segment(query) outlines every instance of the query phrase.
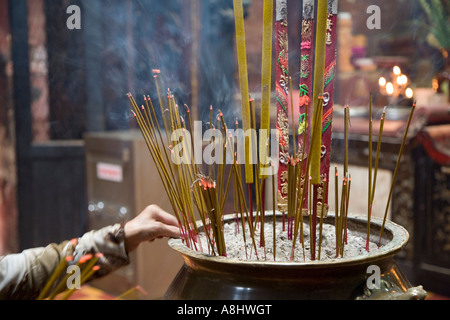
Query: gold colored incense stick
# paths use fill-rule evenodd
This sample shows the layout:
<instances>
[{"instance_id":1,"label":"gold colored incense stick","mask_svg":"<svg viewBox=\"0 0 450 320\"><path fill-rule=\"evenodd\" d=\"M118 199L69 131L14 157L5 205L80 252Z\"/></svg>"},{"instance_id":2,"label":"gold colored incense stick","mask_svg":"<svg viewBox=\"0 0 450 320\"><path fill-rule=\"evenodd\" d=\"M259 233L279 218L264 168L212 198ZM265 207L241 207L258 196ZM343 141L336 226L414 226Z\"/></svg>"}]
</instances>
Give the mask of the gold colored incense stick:
<instances>
[{"instance_id":1,"label":"gold colored incense stick","mask_svg":"<svg viewBox=\"0 0 450 320\"><path fill-rule=\"evenodd\" d=\"M53 301L55 297L65 289L63 288L67 285L67 281L71 275L70 274L66 274L63 278L53 290L50 294L48 299ZM92 259L93 255L92 254L88 254L80 258L76 265L78 267L81 269L84 264L91 259Z\"/></svg>"},{"instance_id":2,"label":"gold colored incense stick","mask_svg":"<svg viewBox=\"0 0 450 320\"><path fill-rule=\"evenodd\" d=\"M379 241L378 245L380 248L381 244L382 236L384 231L387 215L392 197L395 184L401 160L406 142L408 135L409 130L416 106L416 103L414 103L411 109L406 129L404 134L397 161L393 176L393 178L386 207L383 220L382 227L380 233Z\"/></svg>"},{"instance_id":3,"label":"gold colored incense stick","mask_svg":"<svg viewBox=\"0 0 450 320\"><path fill-rule=\"evenodd\" d=\"M328 1L318 1L317 12L317 22L315 42L314 82L313 89L313 107L319 106L313 110L315 116L318 112L321 116L323 112L323 104L318 104L319 96L323 94L324 86L325 59L326 51L326 35L328 15ZM315 131L312 137L312 147L310 155L311 159L311 168L312 184L316 185L320 183L320 172L322 137L322 125L318 125L314 127ZM315 117L318 121L322 122L322 117Z\"/></svg>"},{"instance_id":4,"label":"gold colored incense stick","mask_svg":"<svg viewBox=\"0 0 450 320\"><path fill-rule=\"evenodd\" d=\"M369 213L367 232L366 247L366 251L369 251L370 234L371 216L373 208L373 205L376 187L377 177L378 172L379 160L381 148L384 125L386 113L386 107L385 107L382 114L381 118L379 131L377 145L375 164L373 180L373 184L371 190L372 192L370 196L369 209Z\"/></svg>"},{"instance_id":5,"label":"gold colored incense stick","mask_svg":"<svg viewBox=\"0 0 450 320\"><path fill-rule=\"evenodd\" d=\"M322 242L323 223L324 217L324 213L325 203L322 203L321 208L320 222L319 233L319 249L318 258L319 262L321 260ZM327 181L325 178L323 181L324 186L324 190L327 190Z\"/></svg>"},{"instance_id":6,"label":"gold colored incense stick","mask_svg":"<svg viewBox=\"0 0 450 320\"><path fill-rule=\"evenodd\" d=\"M249 89L248 82L247 59L245 34L244 17L243 5L242 0L233 0L235 23L236 44L238 64L240 89L241 95L241 105L243 129L246 132L251 129L251 119L249 103ZM246 183L253 183L253 167L252 165L253 161L252 157L253 155L251 141L245 140L245 171Z\"/></svg>"},{"instance_id":7,"label":"gold colored incense stick","mask_svg":"<svg viewBox=\"0 0 450 320\"><path fill-rule=\"evenodd\" d=\"M372 208L371 204L372 188L372 178L373 162L372 164L373 158L373 133L372 110L372 93L370 94L369 111L369 146L368 177L368 231L367 238L371 237L370 236L370 223L371 217L372 211L371 213ZM368 247L365 248L368 250Z\"/></svg>"},{"instance_id":8,"label":"gold colored incense stick","mask_svg":"<svg viewBox=\"0 0 450 320\"><path fill-rule=\"evenodd\" d=\"M274 9L273 0L264 0L263 9L263 28L262 51L261 91L261 130L267 132L269 137L270 125L270 106L271 92L272 70L272 47L273 25L273 11ZM259 155L262 156L261 163L265 166L267 163L268 151L266 148L266 151ZM267 178L267 176L260 174L260 178Z\"/></svg>"}]
</instances>

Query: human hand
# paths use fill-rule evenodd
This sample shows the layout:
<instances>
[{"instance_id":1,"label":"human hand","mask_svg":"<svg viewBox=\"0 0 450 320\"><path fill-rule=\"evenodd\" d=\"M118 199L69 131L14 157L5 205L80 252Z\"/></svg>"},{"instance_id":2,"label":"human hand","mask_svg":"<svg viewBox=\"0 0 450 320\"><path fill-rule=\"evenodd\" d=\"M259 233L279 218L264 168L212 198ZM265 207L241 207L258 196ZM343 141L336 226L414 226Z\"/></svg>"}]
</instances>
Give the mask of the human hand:
<instances>
[{"instance_id":1,"label":"human hand","mask_svg":"<svg viewBox=\"0 0 450 320\"><path fill-rule=\"evenodd\" d=\"M156 205L150 205L143 210L140 214L133 219L127 222L124 227L125 237L125 247L128 253L136 249L139 245L141 243L145 241L153 241L157 238L171 237L176 238L180 237L179 225L177 219L172 215L168 213Z\"/></svg>"}]
</instances>

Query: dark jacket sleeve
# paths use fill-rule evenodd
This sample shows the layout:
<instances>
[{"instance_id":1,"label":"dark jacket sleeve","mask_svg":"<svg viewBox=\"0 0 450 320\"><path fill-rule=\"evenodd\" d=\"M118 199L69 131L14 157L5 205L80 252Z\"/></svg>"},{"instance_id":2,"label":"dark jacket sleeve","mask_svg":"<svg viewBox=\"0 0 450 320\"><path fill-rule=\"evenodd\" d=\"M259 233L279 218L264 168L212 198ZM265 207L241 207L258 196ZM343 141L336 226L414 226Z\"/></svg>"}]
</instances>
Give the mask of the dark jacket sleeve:
<instances>
[{"instance_id":1,"label":"dark jacket sleeve","mask_svg":"<svg viewBox=\"0 0 450 320\"><path fill-rule=\"evenodd\" d=\"M103 254L98 261L96 265L100 266L100 270L95 274L94 278L103 276L124 265L129 264L129 258L124 246L124 232L121 223L98 230L88 232L76 241L65 241L60 244L51 244L46 247L29 249L17 254L8 255L0 258L0 299L29 300L36 299L61 260L67 257L73 257L69 265L76 264L80 258L88 254L94 254L99 253ZM63 271L61 278L66 274Z\"/></svg>"}]
</instances>

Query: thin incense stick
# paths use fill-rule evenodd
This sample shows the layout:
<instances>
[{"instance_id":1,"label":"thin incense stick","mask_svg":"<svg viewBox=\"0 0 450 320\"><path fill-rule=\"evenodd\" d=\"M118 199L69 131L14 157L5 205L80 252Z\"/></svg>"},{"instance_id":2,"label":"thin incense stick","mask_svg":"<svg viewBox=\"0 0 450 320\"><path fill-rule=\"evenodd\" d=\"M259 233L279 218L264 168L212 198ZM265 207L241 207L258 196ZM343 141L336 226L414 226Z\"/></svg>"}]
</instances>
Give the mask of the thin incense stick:
<instances>
[{"instance_id":1,"label":"thin incense stick","mask_svg":"<svg viewBox=\"0 0 450 320\"><path fill-rule=\"evenodd\" d=\"M341 192L341 198L340 213L339 238L339 242L340 246L339 247L339 251L342 258L343 256L344 249L345 243L344 238L345 232L344 234L345 224L345 216L346 208L345 210L347 191L347 179L343 177L343 182Z\"/></svg>"},{"instance_id":2,"label":"thin incense stick","mask_svg":"<svg viewBox=\"0 0 450 320\"><path fill-rule=\"evenodd\" d=\"M379 248L381 245L382 236L384 231L385 225L387 219L387 215L390 204L392 197L393 191L398 173L399 168L404 149L405 146L408 133L411 123L412 118L416 107L416 103L414 103L411 109L407 125L399 152L397 161L393 176L393 178L387 203L383 220L382 228L381 228L378 246Z\"/></svg>"},{"instance_id":3,"label":"thin incense stick","mask_svg":"<svg viewBox=\"0 0 450 320\"><path fill-rule=\"evenodd\" d=\"M344 117L345 124L344 127L344 141L345 145L344 156L344 177L346 177L348 173L348 166L349 140L349 116L350 118L349 111L349 106L345 106L344 109L345 116Z\"/></svg>"},{"instance_id":4,"label":"thin incense stick","mask_svg":"<svg viewBox=\"0 0 450 320\"><path fill-rule=\"evenodd\" d=\"M306 172L303 178L304 181L303 186L301 189L302 192L301 195L300 203L304 203L304 201L308 201L306 194L312 195L310 191L308 194L308 190L311 186L310 187L311 178L309 174L311 165L312 158L310 155L310 151L312 147L312 142L308 148L308 152L305 154L308 154L306 164ZM293 258L293 252L295 248L295 243L297 239L299 225L301 225L301 235L303 235L303 206L299 206L300 213L297 214L295 225L293 244L291 252L291 261ZM320 113L316 113L313 122L313 126L312 135L316 134L316 126L321 126L321 122L317 120L322 117ZM318 99L318 104L323 104L323 99ZM311 219L313 215L309 214L310 222L310 229L311 227ZM303 236L301 239L303 248L304 248L304 241ZM311 205L309 205L309 209L311 209Z\"/></svg>"},{"instance_id":5,"label":"thin incense stick","mask_svg":"<svg viewBox=\"0 0 450 320\"><path fill-rule=\"evenodd\" d=\"M139 285L128 290L117 297L113 300L135 300L138 298L139 294L146 296L148 293L141 287Z\"/></svg>"},{"instance_id":6,"label":"thin incense stick","mask_svg":"<svg viewBox=\"0 0 450 320\"><path fill-rule=\"evenodd\" d=\"M67 266L68 262L69 262L73 260L73 256L67 255L74 249L78 242L78 240L76 239L72 239L65 247L63 250L63 256L60 260L60 261L58 265L52 273L38 297L37 300L41 300L47 297L48 294L51 288L55 283L55 282L61 275Z\"/></svg>"},{"instance_id":7,"label":"thin incense stick","mask_svg":"<svg viewBox=\"0 0 450 320\"><path fill-rule=\"evenodd\" d=\"M348 186L346 199L346 203L345 210L346 208L345 215L345 243L348 244L348 238L347 229L348 231L347 225L348 217L349 203L351 187L351 182L352 180L350 174L348 177Z\"/></svg>"},{"instance_id":8,"label":"thin incense stick","mask_svg":"<svg viewBox=\"0 0 450 320\"><path fill-rule=\"evenodd\" d=\"M58 284L52 291L49 296L48 300L54 300L55 297L65 289L63 288L67 285L67 281L71 275L68 272ZM88 261L94 256L91 253L80 258L76 265L80 268Z\"/></svg>"},{"instance_id":9,"label":"thin incense stick","mask_svg":"<svg viewBox=\"0 0 450 320\"><path fill-rule=\"evenodd\" d=\"M45 286L38 297L37 300L41 300L46 298L51 288L55 283L56 280L61 276L62 272L66 269L67 265L67 262L73 260L73 257L67 257L62 259L61 259L57 267L50 277Z\"/></svg>"},{"instance_id":10,"label":"thin incense stick","mask_svg":"<svg viewBox=\"0 0 450 320\"><path fill-rule=\"evenodd\" d=\"M383 112L381 118L379 131L378 138L376 154L374 173L372 189L372 192L370 196L370 201L369 205L370 209L370 213L368 221L368 226L366 244L366 250L369 251L370 233L371 216L373 208L373 205L376 187L378 169L379 163L379 159L381 148L382 139L384 127L385 118L386 114L386 107L384 107Z\"/></svg>"},{"instance_id":11,"label":"thin incense stick","mask_svg":"<svg viewBox=\"0 0 450 320\"><path fill-rule=\"evenodd\" d=\"M94 267L84 269L87 271L85 273L81 275L80 284L80 286L84 284L99 270L100 270L100 266L92 266ZM61 298L60 300L68 300L75 292L79 288L75 287L66 292Z\"/></svg>"},{"instance_id":12,"label":"thin incense stick","mask_svg":"<svg viewBox=\"0 0 450 320\"><path fill-rule=\"evenodd\" d=\"M335 224L336 252L336 258L338 257L339 253L340 244L339 239L339 231L338 233L339 227L339 193L338 188L339 184L338 171L337 165L335 165Z\"/></svg>"},{"instance_id":13,"label":"thin incense stick","mask_svg":"<svg viewBox=\"0 0 450 320\"><path fill-rule=\"evenodd\" d=\"M257 140L256 131L257 133L256 116L255 103L254 99L250 99L249 102L250 107L251 123L251 139L252 149L257 146ZM260 183L259 174L255 174L254 182L255 188L256 210L255 225L258 221L261 211L261 202ZM257 157L253 160L256 160L256 163L252 165L253 170L259 171L260 167L259 157Z\"/></svg>"},{"instance_id":14,"label":"thin incense stick","mask_svg":"<svg viewBox=\"0 0 450 320\"><path fill-rule=\"evenodd\" d=\"M369 142L368 171L368 210L367 233L367 237L366 250L369 251L370 226L370 223L372 211L371 199L372 193L372 178L373 162L372 164L373 158L373 133L372 110L372 93L370 93L369 110Z\"/></svg>"},{"instance_id":15,"label":"thin incense stick","mask_svg":"<svg viewBox=\"0 0 450 320\"><path fill-rule=\"evenodd\" d=\"M319 236L319 249L318 258L319 262L321 260L322 242L323 223L324 217L324 212L325 204L326 203L322 202L320 219ZM324 190L326 190L327 186L327 181L328 180L324 179Z\"/></svg>"},{"instance_id":16,"label":"thin incense stick","mask_svg":"<svg viewBox=\"0 0 450 320\"><path fill-rule=\"evenodd\" d=\"M275 179L277 176L275 172L273 172L272 175L272 194L273 214L273 257L275 262L276 260L276 192L275 185L276 187L275 180ZM272 165L273 171L275 168L275 166L273 162Z\"/></svg>"}]
</instances>

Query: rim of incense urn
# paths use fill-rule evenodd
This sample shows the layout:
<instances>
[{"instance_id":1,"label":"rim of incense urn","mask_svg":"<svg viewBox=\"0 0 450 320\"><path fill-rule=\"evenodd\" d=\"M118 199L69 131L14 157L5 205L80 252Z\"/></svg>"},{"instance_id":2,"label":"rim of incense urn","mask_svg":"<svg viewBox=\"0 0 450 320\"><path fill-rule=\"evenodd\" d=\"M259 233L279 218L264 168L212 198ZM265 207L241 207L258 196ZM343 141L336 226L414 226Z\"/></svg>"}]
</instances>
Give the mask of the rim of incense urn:
<instances>
[{"instance_id":1,"label":"rim of incense urn","mask_svg":"<svg viewBox=\"0 0 450 320\"><path fill-rule=\"evenodd\" d=\"M405 228L389 220L386 220L380 248L374 252L365 252L359 256L339 258L323 261L312 261L302 262L298 261L290 262L281 262L265 260L258 261L254 261L210 255L190 249L179 239L169 239L168 243L170 247L181 254L187 263L191 264L193 263L198 267L204 262L211 266L211 264L218 264L222 268L226 268L227 265L233 266L250 267L255 268L262 267L266 268L270 266L286 269L299 269L339 267L362 264L366 265L393 256L400 251L407 243L409 239L409 234ZM358 232L365 238L367 234L367 216L357 215L349 215L347 225L349 229ZM371 242L378 242L383 220L372 216L371 221ZM334 213L330 212L323 222L327 223L334 224ZM271 223L274 214L271 212L265 214L266 223ZM235 215L233 214L225 217L224 222L230 222L235 219ZM203 225L198 220L199 232L203 231ZM277 219L281 219L281 213L277 212Z\"/></svg>"}]
</instances>

